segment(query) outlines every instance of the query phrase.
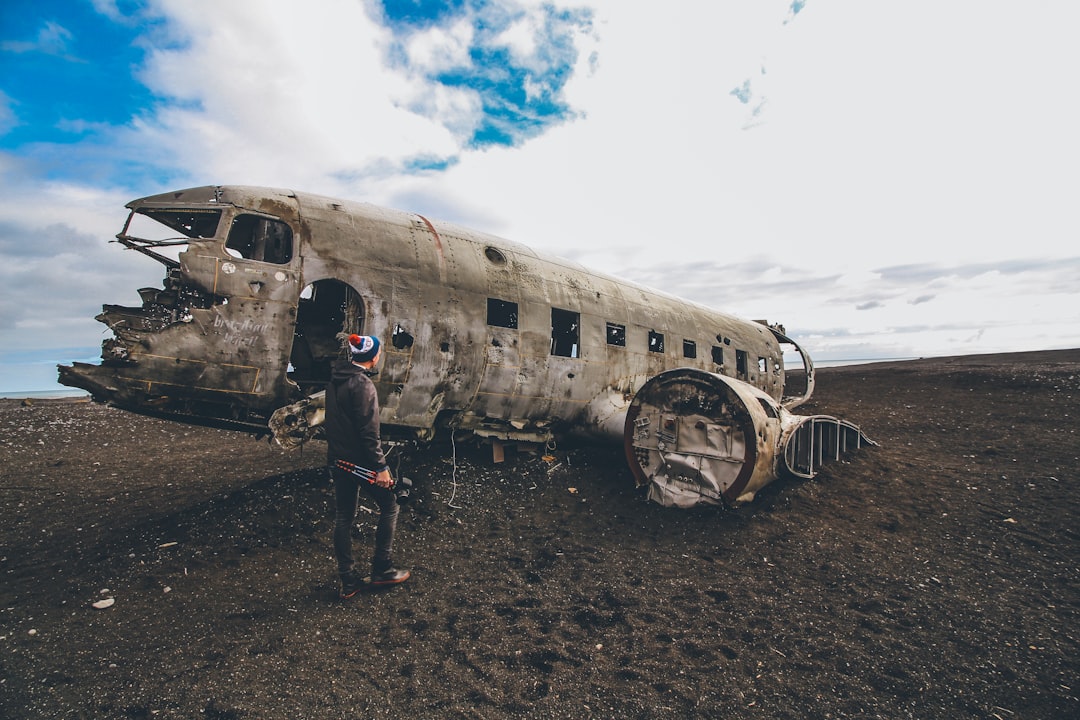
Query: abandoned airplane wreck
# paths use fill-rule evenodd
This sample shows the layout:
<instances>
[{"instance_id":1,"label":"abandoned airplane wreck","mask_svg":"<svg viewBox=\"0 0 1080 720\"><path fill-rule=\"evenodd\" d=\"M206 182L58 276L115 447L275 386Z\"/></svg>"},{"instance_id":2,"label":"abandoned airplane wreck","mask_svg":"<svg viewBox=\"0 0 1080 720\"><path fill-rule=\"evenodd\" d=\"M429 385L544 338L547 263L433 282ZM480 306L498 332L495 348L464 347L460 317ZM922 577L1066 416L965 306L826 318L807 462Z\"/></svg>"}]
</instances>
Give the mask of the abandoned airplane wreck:
<instances>
[{"instance_id":1,"label":"abandoned airplane wreck","mask_svg":"<svg viewBox=\"0 0 1080 720\"><path fill-rule=\"evenodd\" d=\"M140 306L105 305L98 317L115 335L103 342L101 363L59 366L60 383L89 391L93 398L128 410L275 436L286 447L317 436L322 418L322 390L350 332L380 336L385 358L376 379L385 436L428 441L439 431L467 432L494 441L546 442L566 433L621 440L633 475L655 501L677 506L744 501L782 473L811 478L823 463L870 442L855 425L829 416L798 416L790 411L809 398L815 385L812 360L779 327L745 320L593 271L506 240L414 214L285 190L240 186L206 186L135 199L117 242L160 262L167 269L162 288L140 288ZM784 345L799 351L805 375L799 392L785 397Z\"/></svg>"}]
</instances>

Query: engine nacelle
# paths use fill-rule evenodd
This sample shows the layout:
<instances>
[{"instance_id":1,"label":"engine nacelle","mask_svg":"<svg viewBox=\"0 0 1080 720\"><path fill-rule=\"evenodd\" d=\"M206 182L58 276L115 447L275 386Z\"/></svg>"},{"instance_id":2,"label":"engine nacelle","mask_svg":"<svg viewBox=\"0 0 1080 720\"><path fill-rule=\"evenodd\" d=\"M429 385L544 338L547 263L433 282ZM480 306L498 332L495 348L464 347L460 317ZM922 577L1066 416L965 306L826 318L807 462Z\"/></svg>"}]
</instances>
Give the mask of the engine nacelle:
<instances>
[{"instance_id":1,"label":"engine nacelle","mask_svg":"<svg viewBox=\"0 0 1080 720\"><path fill-rule=\"evenodd\" d=\"M654 376L639 390L629 408L624 429L624 443L627 459L638 485L649 484L649 498L666 506L688 507L700 504L738 503L751 500L758 491L785 472L800 477L812 477L820 465L864 444L873 444L855 425L827 416L802 416L791 414L766 393L752 385L730 377L693 368L679 368Z\"/></svg>"}]
</instances>

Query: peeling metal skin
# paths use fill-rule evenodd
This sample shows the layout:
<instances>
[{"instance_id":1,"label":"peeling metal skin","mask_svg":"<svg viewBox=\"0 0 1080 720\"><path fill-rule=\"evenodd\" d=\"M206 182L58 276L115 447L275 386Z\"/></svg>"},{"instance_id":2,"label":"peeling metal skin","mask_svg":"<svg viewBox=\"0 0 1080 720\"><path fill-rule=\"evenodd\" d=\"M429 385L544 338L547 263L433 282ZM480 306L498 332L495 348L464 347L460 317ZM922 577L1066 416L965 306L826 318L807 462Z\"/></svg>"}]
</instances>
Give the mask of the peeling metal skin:
<instances>
[{"instance_id":1,"label":"peeling metal skin","mask_svg":"<svg viewBox=\"0 0 1080 720\"><path fill-rule=\"evenodd\" d=\"M668 369L688 368L729 377L780 404L804 402L813 390L812 363L778 326L744 320L590 270L503 239L404 212L285 190L240 186L206 186L143 198L127 204L132 214L116 241L165 265L163 288L140 289L141 306L104 305L99 318L115 335L103 343L101 363L59 366L60 383L88 390L95 399L138 412L274 435L286 446L317 434L321 421L321 394L345 333L373 334L383 340L384 358L376 381L386 435L428 440L441 428L453 428L492 438L543 442L565 433L621 438L627 407L645 382ZM802 395L785 399L782 344L794 345L803 355L808 382ZM155 220L180 235L170 240L149 240L129 234L132 218ZM182 248L174 261L162 252L173 244Z\"/></svg>"}]
</instances>

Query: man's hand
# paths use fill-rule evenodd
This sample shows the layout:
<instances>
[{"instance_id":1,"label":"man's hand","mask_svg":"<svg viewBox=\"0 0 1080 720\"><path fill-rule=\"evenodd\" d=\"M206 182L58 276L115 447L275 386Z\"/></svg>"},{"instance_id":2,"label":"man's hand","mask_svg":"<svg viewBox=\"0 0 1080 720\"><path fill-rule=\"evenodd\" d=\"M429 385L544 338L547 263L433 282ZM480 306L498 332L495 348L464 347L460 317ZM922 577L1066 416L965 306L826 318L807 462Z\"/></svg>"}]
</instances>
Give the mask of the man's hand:
<instances>
[{"instance_id":1,"label":"man's hand","mask_svg":"<svg viewBox=\"0 0 1080 720\"><path fill-rule=\"evenodd\" d=\"M377 473L374 480L374 484L383 488L390 488L393 484L393 480L390 474L389 470L382 470Z\"/></svg>"}]
</instances>

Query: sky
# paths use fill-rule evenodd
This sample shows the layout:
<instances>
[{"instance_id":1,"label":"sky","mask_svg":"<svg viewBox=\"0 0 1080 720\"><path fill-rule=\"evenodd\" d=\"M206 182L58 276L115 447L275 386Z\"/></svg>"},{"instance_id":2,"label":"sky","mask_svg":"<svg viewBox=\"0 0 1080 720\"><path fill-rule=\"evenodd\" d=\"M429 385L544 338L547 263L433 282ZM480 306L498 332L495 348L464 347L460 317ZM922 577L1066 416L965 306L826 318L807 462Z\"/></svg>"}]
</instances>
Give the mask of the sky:
<instances>
[{"instance_id":1,"label":"sky","mask_svg":"<svg viewBox=\"0 0 1080 720\"><path fill-rule=\"evenodd\" d=\"M97 360L108 330L93 319L103 303L138 305L138 287L161 287L163 266L113 242L132 199L180 188L225 184L265 185L373 203L465 225L747 318L779 322L819 363L1080 347L1080 83L1079 4L1066 0L908 0L899 3L870 0L447 0L3 0L0 17L0 394L57 390L55 364Z\"/></svg>"}]
</instances>

